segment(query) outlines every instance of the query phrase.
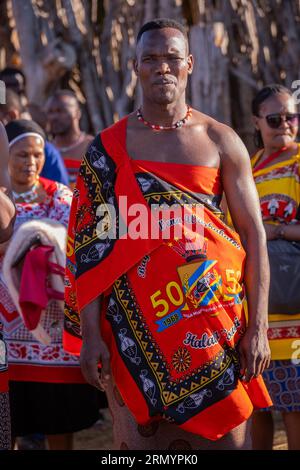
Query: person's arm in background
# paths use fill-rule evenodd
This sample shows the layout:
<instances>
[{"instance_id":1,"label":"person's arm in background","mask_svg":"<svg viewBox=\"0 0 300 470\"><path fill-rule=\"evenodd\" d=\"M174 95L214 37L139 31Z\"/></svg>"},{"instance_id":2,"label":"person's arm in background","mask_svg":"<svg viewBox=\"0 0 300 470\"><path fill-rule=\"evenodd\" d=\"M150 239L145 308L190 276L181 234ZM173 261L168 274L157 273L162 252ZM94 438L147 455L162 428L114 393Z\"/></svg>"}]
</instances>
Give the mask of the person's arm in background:
<instances>
[{"instance_id":1,"label":"person's arm in background","mask_svg":"<svg viewBox=\"0 0 300 470\"><path fill-rule=\"evenodd\" d=\"M279 224L275 225L275 224L264 223L264 227L266 231L267 239L267 240L271 240L282 239L290 241L300 241L300 223L298 224Z\"/></svg>"},{"instance_id":2,"label":"person's arm in background","mask_svg":"<svg viewBox=\"0 0 300 470\"><path fill-rule=\"evenodd\" d=\"M13 232L13 228L15 216L15 207L12 199L10 181L8 173L8 143L4 127L0 122L0 243L6 242L11 236Z\"/></svg>"},{"instance_id":3,"label":"person's arm in background","mask_svg":"<svg viewBox=\"0 0 300 470\"><path fill-rule=\"evenodd\" d=\"M240 342L239 349L241 364L241 373L245 375L247 381L263 372L270 362L270 350L267 335L268 323L269 266L266 242L266 235L262 221L258 196L252 174L249 155L241 140L232 129L222 126L222 132L219 133L218 140L221 162L221 169L222 181L228 206L234 226L239 234L246 253L244 280L247 294L249 317L247 330Z\"/></svg>"},{"instance_id":4,"label":"person's arm in background","mask_svg":"<svg viewBox=\"0 0 300 470\"><path fill-rule=\"evenodd\" d=\"M110 355L108 349L101 336L100 327L101 295L82 310L80 314L81 323L82 345L80 356L80 363L82 372L87 382L92 385L101 390L105 390L106 387L111 374L110 371ZM101 362L101 372L99 372L98 367L99 362Z\"/></svg>"},{"instance_id":5,"label":"person's arm in background","mask_svg":"<svg viewBox=\"0 0 300 470\"><path fill-rule=\"evenodd\" d=\"M46 141L45 146L45 163L41 175L43 177L63 184L67 186L69 185L69 179L67 171L64 164L63 159L58 149L50 142Z\"/></svg>"}]
</instances>

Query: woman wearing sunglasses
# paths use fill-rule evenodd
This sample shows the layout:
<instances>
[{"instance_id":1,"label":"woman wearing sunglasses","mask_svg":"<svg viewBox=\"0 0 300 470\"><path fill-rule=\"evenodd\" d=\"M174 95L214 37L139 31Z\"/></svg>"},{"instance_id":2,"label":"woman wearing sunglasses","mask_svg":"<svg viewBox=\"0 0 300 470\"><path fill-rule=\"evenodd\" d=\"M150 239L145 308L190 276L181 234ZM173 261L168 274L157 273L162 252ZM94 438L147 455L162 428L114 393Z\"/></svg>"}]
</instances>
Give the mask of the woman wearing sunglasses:
<instances>
[{"instance_id":1,"label":"woman wearing sunglasses","mask_svg":"<svg viewBox=\"0 0 300 470\"><path fill-rule=\"evenodd\" d=\"M294 98L288 89L280 85L270 85L265 87L257 94L252 103L252 110L255 129L255 143L259 149L252 159L253 174L260 200L262 215L268 240L282 239L292 241L300 241L300 147L296 140L298 129L299 119ZM289 449L300 450L300 365L292 362L293 349L300 337L300 310L298 314L291 315L285 314L278 315L274 312L269 312L269 335L272 358L270 366L264 373L264 378L274 405L272 409L281 412L286 429ZM272 449L274 432L273 419L270 410L255 412L253 419L253 449Z\"/></svg>"}]
</instances>

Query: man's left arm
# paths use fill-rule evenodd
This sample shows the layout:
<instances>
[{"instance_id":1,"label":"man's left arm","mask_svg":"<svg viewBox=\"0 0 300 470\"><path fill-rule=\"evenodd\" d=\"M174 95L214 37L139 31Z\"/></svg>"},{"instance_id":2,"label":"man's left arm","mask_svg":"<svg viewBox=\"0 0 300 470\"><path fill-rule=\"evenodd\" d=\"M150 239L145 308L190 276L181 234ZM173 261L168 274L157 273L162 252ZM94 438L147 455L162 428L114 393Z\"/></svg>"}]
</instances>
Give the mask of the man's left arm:
<instances>
[{"instance_id":1,"label":"man's left arm","mask_svg":"<svg viewBox=\"0 0 300 470\"><path fill-rule=\"evenodd\" d=\"M266 242L266 235L262 221L258 196L252 174L249 155L243 143L233 130L223 125L219 140L219 149L221 160L221 172L223 186L228 206L234 226L239 234L246 253L246 258L244 278L247 296L249 317L247 330L240 342L239 349L241 364L241 372L247 381L263 372L270 362L270 350L267 335L268 321L269 266Z\"/></svg>"}]
</instances>

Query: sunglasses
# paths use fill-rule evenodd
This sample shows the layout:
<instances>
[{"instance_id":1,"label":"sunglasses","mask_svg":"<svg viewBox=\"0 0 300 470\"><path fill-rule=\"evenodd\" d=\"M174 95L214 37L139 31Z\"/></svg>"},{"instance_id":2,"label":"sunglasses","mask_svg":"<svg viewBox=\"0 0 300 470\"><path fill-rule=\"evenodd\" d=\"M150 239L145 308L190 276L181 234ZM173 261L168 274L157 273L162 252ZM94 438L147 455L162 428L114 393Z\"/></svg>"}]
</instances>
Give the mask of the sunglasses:
<instances>
[{"instance_id":1,"label":"sunglasses","mask_svg":"<svg viewBox=\"0 0 300 470\"><path fill-rule=\"evenodd\" d=\"M297 127L299 123L300 114L298 113L287 113L285 114L276 113L265 116L260 116L266 119L267 123L270 128L275 129L279 128L281 126L282 122L286 121L289 125L293 127Z\"/></svg>"}]
</instances>

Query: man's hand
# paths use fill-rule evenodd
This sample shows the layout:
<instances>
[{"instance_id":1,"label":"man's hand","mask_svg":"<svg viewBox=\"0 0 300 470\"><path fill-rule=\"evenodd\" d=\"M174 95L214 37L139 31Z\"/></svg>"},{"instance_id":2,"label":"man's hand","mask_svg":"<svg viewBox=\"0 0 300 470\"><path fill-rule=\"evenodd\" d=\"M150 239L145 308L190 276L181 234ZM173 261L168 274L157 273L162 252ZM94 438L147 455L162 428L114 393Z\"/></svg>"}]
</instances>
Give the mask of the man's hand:
<instances>
[{"instance_id":1,"label":"man's hand","mask_svg":"<svg viewBox=\"0 0 300 470\"><path fill-rule=\"evenodd\" d=\"M80 360L81 369L84 376L87 382L98 389L103 391L107 388L108 382L110 378L110 355L106 345L103 340L98 338L96 341L92 341L88 342L84 341L81 349ZM99 371L99 365L98 365L100 361L101 365L101 371Z\"/></svg>"},{"instance_id":2,"label":"man's hand","mask_svg":"<svg viewBox=\"0 0 300 470\"><path fill-rule=\"evenodd\" d=\"M240 342L238 347L238 351L240 356L240 372L246 382L249 382L252 378L257 377L267 368L269 367L271 355L267 334L267 329L249 327Z\"/></svg>"},{"instance_id":3,"label":"man's hand","mask_svg":"<svg viewBox=\"0 0 300 470\"><path fill-rule=\"evenodd\" d=\"M88 383L103 391L106 389L111 375L110 368L110 355L107 347L102 338L100 330L101 296L95 299L82 310L80 315L81 321L81 329L83 342L80 357L80 363L83 374ZM99 371L99 363L101 363L101 371Z\"/></svg>"}]
</instances>

